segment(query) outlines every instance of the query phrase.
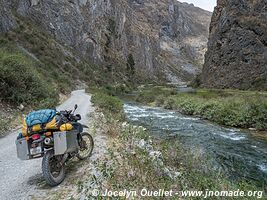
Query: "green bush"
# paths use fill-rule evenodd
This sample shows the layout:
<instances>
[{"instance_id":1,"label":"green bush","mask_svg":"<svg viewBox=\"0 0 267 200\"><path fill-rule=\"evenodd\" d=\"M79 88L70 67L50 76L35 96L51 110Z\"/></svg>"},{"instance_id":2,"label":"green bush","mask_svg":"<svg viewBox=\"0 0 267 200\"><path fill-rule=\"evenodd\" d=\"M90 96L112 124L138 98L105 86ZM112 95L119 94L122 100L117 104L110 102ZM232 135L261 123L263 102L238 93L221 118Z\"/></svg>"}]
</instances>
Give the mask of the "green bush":
<instances>
[{"instance_id":1,"label":"green bush","mask_svg":"<svg viewBox=\"0 0 267 200\"><path fill-rule=\"evenodd\" d=\"M156 106L160 106L164 105L165 99L164 95L158 95L160 96L156 97L155 101L156 105L155 103Z\"/></svg>"},{"instance_id":2,"label":"green bush","mask_svg":"<svg viewBox=\"0 0 267 200\"><path fill-rule=\"evenodd\" d=\"M94 93L91 100L93 104L106 111L117 114L120 113L122 113L123 109L123 105L122 101L118 98L110 95L104 92L100 91Z\"/></svg>"},{"instance_id":3,"label":"green bush","mask_svg":"<svg viewBox=\"0 0 267 200\"><path fill-rule=\"evenodd\" d=\"M170 106L179 110L185 114L193 115L197 115L204 118L218 123L224 125L235 127L240 127L247 128L254 127L261 130L263 129L267 129L267 109L266 102L258 100L252 100L252 101L237 97L231 97L212 99L204 100L196 96L189 95L182 97L176 96L171 98L174 98L174 105Z\"/></svg>"},{"instance_id":4,"label":"green bush","mask_svg":"<svg viewBox=\"0 0 267 200\"><path fill-rule=\"evenodd\" d=\"M223 125L235 127L249 128L253 127L259 130L267 130L267 94L263 93L247 91L212 90L203 89L199 90L195 93L185 93L175 94L174 88L153 87L148 89L146 88L139 91L137 95L137 101L145 103L150 103L155 102L155 105L162 106L167 109L174 109L188 115L195 115Z\"/></svg>"},{"instance_id":5,"label":"green bush","mask_svg":"<svg viewBox=\"0 0 267 200\"><path fill-rule=\"evenodd\" d=\"M6 101L10 102L16 105L22 103L28 105L44 106L55 106L57 102L58 96L51 84L45 81L44 77L43 77L36 71L35 66L38 63L33 63L29 58L21 53L11 53L6 51L0 50L0 88L1 98Z\"/></svg>"},{"instance_id":6,"label":"green bush","mask_svg":"<svg viewBox=\"0 0 267 200\"><path fill-rule=\"evenodd\" d=\"M217 105L219 104L215 101L207 101L209 102L205 102L199 106L199 108L198 115L203 117L204 119L213 120L218 121L216 120L218 116L217 115L218 111L219 113L221 109L221 105Z\"/></svg>"}]
</instances>

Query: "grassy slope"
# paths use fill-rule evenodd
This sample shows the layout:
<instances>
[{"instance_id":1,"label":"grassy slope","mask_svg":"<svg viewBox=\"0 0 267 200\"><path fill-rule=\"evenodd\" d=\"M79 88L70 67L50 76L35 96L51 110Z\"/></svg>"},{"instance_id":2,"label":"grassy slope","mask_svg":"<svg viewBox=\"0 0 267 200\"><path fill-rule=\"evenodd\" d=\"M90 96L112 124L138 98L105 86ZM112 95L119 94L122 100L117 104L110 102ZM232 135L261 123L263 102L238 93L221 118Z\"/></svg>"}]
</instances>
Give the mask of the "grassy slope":
<instances>
[{"instance_id":1,"label":"grassy slope","mask_svg":"<svg viewBox=\"0 0 267 200\"><path fill-rule=\"evenodd\" d=\"M21 103L29 104L35 106L44 104L44 106L54 106L56 103L58 95L56 92L56 89L46 76L38 71L37 68L42 67L40 63L32 60L30 57L21 52L17 51L15 47L3 41L0 43L4 44L0 49L0 68L1 86L0 91L2 95L2 100L7 101L13 103L17 105Z\"/></svg>"},{"instance_id":2,"label":"grassy slope","mask_svg":"<svg viewBox=\"0 0 267 200\"><path fill-rule=\"evenodd\" d=\"M51 59L56 62L59 57L66 58L62 56L63 52L59 50L56 42L50 39L50 37L40 32L36 27L30 26L22 21L20 27L6 34L0 35L0 81L1 105L6 105L1 108L0 117L1 133L5 132L10 128L12 123L18 114L17 106L23 104L27 110L33 108L40 108L53 107L57 104L59 97L59 93L68 93L73 87L71 83L72 78L68 78L67 74L62 72L62 71L55 63L48 60L48 57L53 54L55 56ZM40 50L35 52L34 49L38 49ZM46 48L48 52L44 52ZM11 107L8 109L5 107Z\"/></svg>"},{"instance_id":3,"label":"grassy slope","mask_svg":"<svg viewBox=\"0 0 267 200\"><path fill-rule=\"evenodd\" d=\"M54 106L59 93L68 93L75 88L76 84L82 82L88 85L107 85L116 83L126 83L130 85L137 80L135 75L129 75L127 63L120 62L115 62L116 58L110 58L107 62L100 65L93 64L88 60L81 59L72 49L57 42L52 36L47 33L37 24L29 18L25 18L16 14L17 27L7 33L0 34L0 56L1 69L5 68L4 72L0 75L0 81L2 89L12 87L12 91L5 92L1 99L2 101L18 105L21 103L34 107ZM35 104L41 99L44 106ZM27 84L24 89L18 86ZM10 74L10 80L14 80L9 82L7 75ZM35 92L28 92L30 89ZM40 94L34 94L36 91ZM15 80L18 84L14 84Z\"/></svg>"},{"instance_id":4,"label":"grassy slope","mask_svg":"<svg viewBox=\"0 0 267 200\"><path fill-rule=\"evenodd\" d=\"M0 80L1 106L2 106L0 114L0 134L4 132L10 128L18 115L18 111L15 109L17 105L21 104L30 106L35 108L48 107L53 107L57 104L58 98L58 94L54 86L45 75L41 74L36 68L41 67L41 63L35 61L24 53L19 51L16 47L9 42L2 39L0 42ZM12 103L13 107L7 106Z\"/></svg>"},{"instance_id":5,"label":"grassy slope","mask_svg":"<svg viewBox=\"0 0 267 200\"><path fill-rule=\"evenodd\" d=\"M1 50L7 53L20 55L13 58L19 63L26 60L27 65L31 65L34 70L45 78L46 82L51 83L57 92L68 93L76 86L77 80L81 81L89 85L107 85L110 83L119 82L123 82L124 70L126 70L126 64L119 66L113 67L112 71L109 71L105 65L94 65L88 60L81 59L72 49L57 42L53 37L42 30L42 28L29 19L18 16L16 19L19 25L19 26L7 33L0 35ZM25 69L25 65L20 67Z\"/></svg>"},{"instance_id":6,"label":"grassy slope","mask_svg":"<svg viewBox=\"0 0 267 200\"><path fill-rule=\"evenodd\" d=\"M198 116L223 125L236 127L249 128L256 128L259 130L267 130L267 93L263 92L244 91L232 90L214 90L200 89L192 93L177 93L176 88L166 87L151 87L147 88L139 89L136 100L143 103L147 103L163 107L169 109L177 110L185 114Z\"/></svg>"},{"instance_id":7,"label":"grassy slope","mask_svg":"<svg viewBox=\"0 0 267 200\"><path fill-rule=\"evenodd\" d=\"M52 36L44 32L40 27L30 20L20 17L16 19L19 24L18 27L3 35L2 36L2 40L8 40L13 46L12 52L17 50L21 51L25 54L30 54L31 59L38 62L40 64L34 66L39 72L49 78L51 82L54 82L58 90L63 93L71 91L74 86L73 81L79 79L91 83L95 83L98 77L92 78L95 73L94 71L97 71L99 67L85 61L77 59L77 55L74 54L71 49L58 43ZM99 76L102 74L97 72Z\"/></svg>"},{"instance_id":8,"label":"grassy slope","mask_svg":"<svg viewBox=\"0 0 267 200\"><path fill-rule=\"evenodd\" d=\"M94 65L87 60L80 59L70 48L60 44L50 35L44 32L39 26L29 19L17 16L18 27L5 34L0 34L0 91L1 95L0 100L3 104L8 104L15 109L18 105L22 104L29 109L53 107L57 104L60 93L67 94L73 90L81 81L87 85L107 85L111 83L123 81L123 71L127 67L122 65L114 68L112 72L103 66ZM9 126L14 117L8 118L4 109L0 109L0 126L2 127L0 132L4 132ZM10 112L15 114L14 109Z\"/></svg>"}]
</instances>

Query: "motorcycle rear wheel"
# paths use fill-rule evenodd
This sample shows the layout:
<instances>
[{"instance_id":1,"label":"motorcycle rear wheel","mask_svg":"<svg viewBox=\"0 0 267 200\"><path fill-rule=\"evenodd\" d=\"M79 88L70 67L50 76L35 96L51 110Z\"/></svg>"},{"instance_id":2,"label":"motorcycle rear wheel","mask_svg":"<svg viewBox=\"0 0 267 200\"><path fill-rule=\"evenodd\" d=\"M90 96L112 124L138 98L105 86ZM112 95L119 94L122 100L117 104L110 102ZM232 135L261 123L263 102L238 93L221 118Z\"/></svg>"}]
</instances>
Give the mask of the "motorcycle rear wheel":
<instances>
[{"instance_id":1,"label":"motorcycle rear wheel","mask_svg":"<svg viewBox=\"0 0 267 200\"><path fill-rule=\"evenodd\" d=\"M59 185L65 178L66 175L65 170L65 164L61 165L60 163L62 159L62 156L55 156L53 151L49 151L45 153L45 154L42 161L42 168L43 176L48 185L53 186L51 187Z\"/></svg>"},{"instance_id":2,"label":"motorcycle rear wheel","mask_svg":"<svg viewBox=\"0 0 267 200\"><path fill-rule=\"evenodd\" d=\"M82 140L80 142L80 149L77 155L77 158L81 160L82 160L86 159L92 155L92 153L94 146L94 142L92 137L89 133L85 132L81 133L81 135Z\"/></svg>"}]
</instances>

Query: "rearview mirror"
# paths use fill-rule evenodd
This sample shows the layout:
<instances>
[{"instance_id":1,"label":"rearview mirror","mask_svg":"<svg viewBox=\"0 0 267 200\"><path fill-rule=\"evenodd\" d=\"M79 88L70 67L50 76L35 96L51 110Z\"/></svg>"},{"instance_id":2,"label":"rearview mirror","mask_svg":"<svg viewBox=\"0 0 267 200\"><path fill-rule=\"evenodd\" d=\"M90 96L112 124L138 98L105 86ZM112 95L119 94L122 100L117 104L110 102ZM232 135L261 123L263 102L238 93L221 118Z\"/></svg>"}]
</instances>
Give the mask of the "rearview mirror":
<instances>
[{"instance_id":1,"label":"rearview mirror","mask_svg":"<svg viewBox=\"0 0 267 200\"><path fill-rule=\"evenodd\" d=\"M74 107L73 113L73 115L78 107L78 105L76 103Z\"/></svg>"},{"instance_id":2,"label":"rearview mirror","mask_svg":"<svg viewBox=\"0 0 267 200\"><path fill-rule=\"evenodd\" d=\"M81 120L81 115L79 114L77 114L76 117L77 120Z\"/></svg>"}]
</instances>

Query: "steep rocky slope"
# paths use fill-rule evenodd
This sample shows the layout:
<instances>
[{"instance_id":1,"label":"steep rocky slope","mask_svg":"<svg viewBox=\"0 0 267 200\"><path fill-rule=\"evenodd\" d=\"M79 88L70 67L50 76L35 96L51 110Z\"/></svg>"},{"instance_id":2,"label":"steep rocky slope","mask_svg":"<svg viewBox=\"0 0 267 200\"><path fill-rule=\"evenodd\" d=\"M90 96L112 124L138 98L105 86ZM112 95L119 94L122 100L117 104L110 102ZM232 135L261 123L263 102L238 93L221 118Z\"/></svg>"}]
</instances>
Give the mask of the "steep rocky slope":
<instances>
[{"instance_id":1,"label":"steep rocky slope","mask_svg":"<svg viewBox=\"0 0 267 200\"><path fill-rule=\"evenodd\" d=\"M247 89L252 89L267 90L267 0L249 0L245 1L233 0L229 1L223 0L218 0L218 4L213 15L210 30L210 35L202 77L203 86L207 87L224 88Z\"/></svg>"},{"instance_id":2,"label":"steep rocky slope","mask_svg":"<svg viewBox=\"0 0 267 200\"><path fill-rule=\"evenodd\" d=\"M175 82L188 81L192 79L200 70L203 63L208 34L208 28L210 21L211 13L195 7L186 3L181 3L175 0L73 0L64 1L46 0L0 0L0 32L7 32L15 27L19 27L19 21L22 16L28 22L37 24L44 31L52 35L60 44L70 47L77 55L77 59L92 61L97 64L112 75L115 73L118 66L122 66L123 70L117 70L119 74L125 72L130 76L142 77L143 79L166 80Z\"/></svg>"}]
</instances>

